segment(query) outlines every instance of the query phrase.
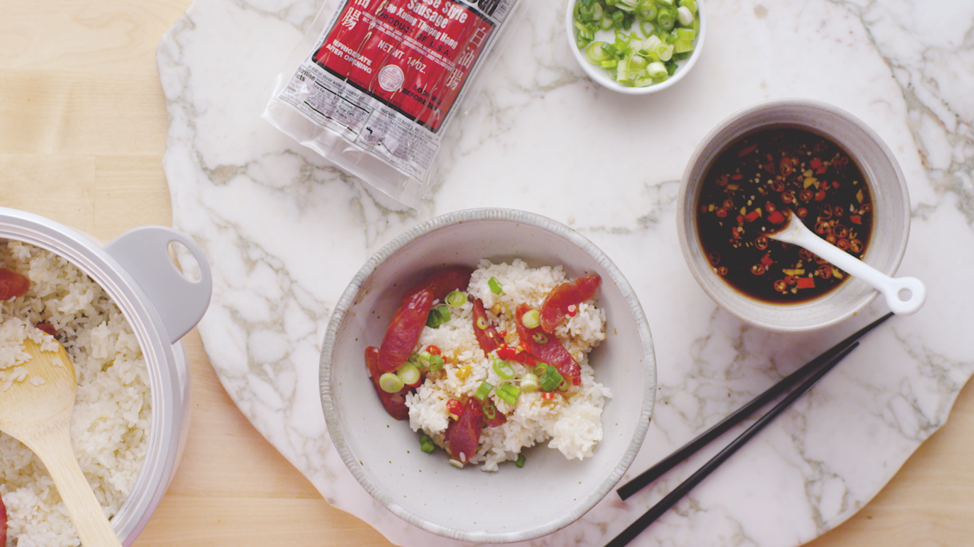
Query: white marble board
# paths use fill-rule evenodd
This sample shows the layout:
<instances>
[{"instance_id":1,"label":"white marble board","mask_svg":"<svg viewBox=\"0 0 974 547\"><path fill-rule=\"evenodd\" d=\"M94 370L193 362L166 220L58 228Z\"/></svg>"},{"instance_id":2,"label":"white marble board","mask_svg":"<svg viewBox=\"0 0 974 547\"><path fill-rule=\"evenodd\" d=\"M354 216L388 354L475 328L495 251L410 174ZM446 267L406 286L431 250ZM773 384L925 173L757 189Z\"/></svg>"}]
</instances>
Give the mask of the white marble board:
<instances>
[{"instance_id":1,"label":"white marble board","mask_svg":"<svg viewBox=\"0 0 974 547\"><path fill-rule=\"evenodd\" d=\"M974 371L974 347L965 342L973 326L974 292L964 289L974 262L974 130L974 49L971 42L974 3L946 0L807 0L706 0L709 30L701 60L685 80L664 92L644 97L618 96L591 83L572 59L562 22L567 0L524 0L522 17L498 62L482 75L484 87L473 107L456 121L460 136L441 150L435 190L420 211L394 211L377 202L359 182L293 142L259 118L283 62L319 9L311 0L197 0L158 44L158 63L171 121L164 167L172 195L174 226L193 235L211 261L214 277L213 304L198 328L209 356L228 393L256 428L315 485L328 502L365 520L393 542L407 547L456 545L410 526L375 503L350 475L328 440L317 388L319 349L330 311L344 287L368 257L396 235L434 215L470 207L497 206L527 209L569 224L602 248L629 278L649 317L657 352L659 387L654 423L630 473L634 476L797 366L886 310L880 299L861 316L826 331L808 335L778 335L748 327L716 307L690 277L676 241L674 202L686 160L703 135L728 114L762 100L780 97L810 97L845 109L869 124L893 150L908 180L913 213L911 241L899 273L923 278L930 290L922 312L889 321L814 389L639 538L636 545L792 547L807 542L849 518L889 481L909 455L946 420L955 396ZM600 545L640 515L710 454L702 454L624 504L612 494L580 521L531 545Z\"/></svg>"}]
</instances>

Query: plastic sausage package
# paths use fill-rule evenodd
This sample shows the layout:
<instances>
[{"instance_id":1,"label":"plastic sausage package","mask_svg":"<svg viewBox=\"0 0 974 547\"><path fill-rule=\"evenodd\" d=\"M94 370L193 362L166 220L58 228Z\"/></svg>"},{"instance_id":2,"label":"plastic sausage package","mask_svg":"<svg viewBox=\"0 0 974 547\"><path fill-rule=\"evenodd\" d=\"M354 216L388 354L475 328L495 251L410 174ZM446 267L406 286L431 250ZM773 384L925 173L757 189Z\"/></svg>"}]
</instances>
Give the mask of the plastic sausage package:
<instances>
[{"instance_id":1,"label":"plastic sausage package","mask_svg":"<svg viewBox=\"0 0 974 547\"><path fill-rule=\"evenodd\" d=\"M511 23L518 0L344 0L339 8L328 16L324 6L288 60L262 117L288 135L400 203L417 209L430 188L435 159L447 127L465 102L478 73L497 51L494 47Z\"/></svg>"}]
</instances>

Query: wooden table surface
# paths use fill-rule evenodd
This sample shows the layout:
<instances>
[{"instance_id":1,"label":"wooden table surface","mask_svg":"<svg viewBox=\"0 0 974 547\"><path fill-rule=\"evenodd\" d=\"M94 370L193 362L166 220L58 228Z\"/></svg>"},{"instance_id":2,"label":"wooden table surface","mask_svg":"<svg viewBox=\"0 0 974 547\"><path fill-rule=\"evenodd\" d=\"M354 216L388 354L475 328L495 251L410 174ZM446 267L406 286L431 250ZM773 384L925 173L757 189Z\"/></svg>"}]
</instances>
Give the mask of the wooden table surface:
<instances>
[{"instance_id":1,"label":"wooden table surface","mask_svg":"<svg viewBox=\"0 0 974 547\"><path fill-rule=\"evenodd\" d=\"M167 115L155 61L155 47L163 34L189 6L190 0L0 0L0 204L46 216L107 242L131 227L147 224L171 225L171 204L161 164L167 136ZM167 494L135 545L141 547L170 546L287 546L391 545L378 532L356 518L329 506L316 491L248 422L223 390L195 330L185 337L192 377L192 421L185 453ZM854 518L810 544L815 547L914 545L970 545L974 524L974 388L970 384L960 395L948 423L916 452L890 484Z\"/></svg>"}]
</instances>

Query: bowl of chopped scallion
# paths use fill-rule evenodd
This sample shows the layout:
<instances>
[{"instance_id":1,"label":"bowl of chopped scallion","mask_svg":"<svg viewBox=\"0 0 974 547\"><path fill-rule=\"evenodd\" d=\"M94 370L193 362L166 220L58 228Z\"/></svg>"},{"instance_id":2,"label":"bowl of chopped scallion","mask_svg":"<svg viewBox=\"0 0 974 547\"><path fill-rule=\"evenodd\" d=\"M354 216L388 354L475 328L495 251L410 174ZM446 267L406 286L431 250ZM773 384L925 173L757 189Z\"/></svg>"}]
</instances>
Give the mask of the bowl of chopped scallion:
<instances>
[{"instance_id":1,"label":"bowl of chopped scallion","mask_svg":"<svg viewBox=\"0 0 974 547\"><path fill-rule=\"evenodd\" d=\"M699 57L703 44L706 27L706 20L703 3L698 0L571 0L566 15L566 29L572 52L588 76L604 87L624 94L645 94L662 90L676 83L690 70Z\"/></svg>"}]
</instances>

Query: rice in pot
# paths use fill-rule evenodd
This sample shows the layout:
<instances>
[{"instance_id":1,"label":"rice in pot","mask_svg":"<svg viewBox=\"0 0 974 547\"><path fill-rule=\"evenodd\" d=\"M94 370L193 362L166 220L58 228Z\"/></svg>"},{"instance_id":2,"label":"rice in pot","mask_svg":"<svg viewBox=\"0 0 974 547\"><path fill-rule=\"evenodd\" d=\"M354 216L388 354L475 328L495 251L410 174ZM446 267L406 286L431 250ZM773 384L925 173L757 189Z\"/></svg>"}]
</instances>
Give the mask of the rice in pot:
<instances>
[{"instance_id":1,"label":"rice in pot","mask_svg":"<svg viewBox=\"0 0 974 547\"><path fill-rule=\"evenodd\" d=\"M611 397L610 390L596 381L594 371L588 360L588 353L605 338L605 313L590 302L582 302L574 315L556 328L554 334L581 366L581 385L551 399L545 399L541 392L522 392L513 407L495 395L490 396L498 411L507 415L503 425L483 428L477 455L469 458L468 463L479 464L484 471L497 471L499 463L516 460L523 449L544 442L570 459L583 459L590 456L602 435L601 415L606 399ZM419 342L419 347L438 346L449 365L432 375L412 393L406 396L411 429L427 433L442 447L444 434L451 420L447 401L472 396L484 380L497 387L505 382L491 366L492 357L483 353L473 331L472 304L469 300L452 312L451 319L434 328L424 327ZM539 309L546 295L556 286L568 280L561 266L532 268L519 259L509 264L483 260L471 276L467 294L482 300L489 316L498 329L508 333L509 343L516 345L514 310L520 302ZM517 377L522 377L530 368L512 361ZM504 289L497 295L490 288L489 281L493 276Z\"/></svg>"},{"instance_id":2,"label":"rice in pot","mask_svg":"<svg viewBox=\"0 0 974 547\"><path fill-rule=\"evenodd\" d=\"M0 303L0 390L17 381L33 381L19 365L28 358L21 345L26 336L42 344L42 349L54 349L54 338L34 326L43 323L53 325L75 368L79 384L71 424L71 436L78 462L109 518L118 512L134 485L147 450L151 407L148 373L139 343L127 321L102 288L76 267L55 254L22 242L11 241L0 245L0 267L15 271L29 278L31 284L27 294ZM7 509L8 523L7 545L21 547L79 546L80 542L73 524L51 478L38 458L16 439L0 433L0 494Z\"/></svg>"}]
</instances>

